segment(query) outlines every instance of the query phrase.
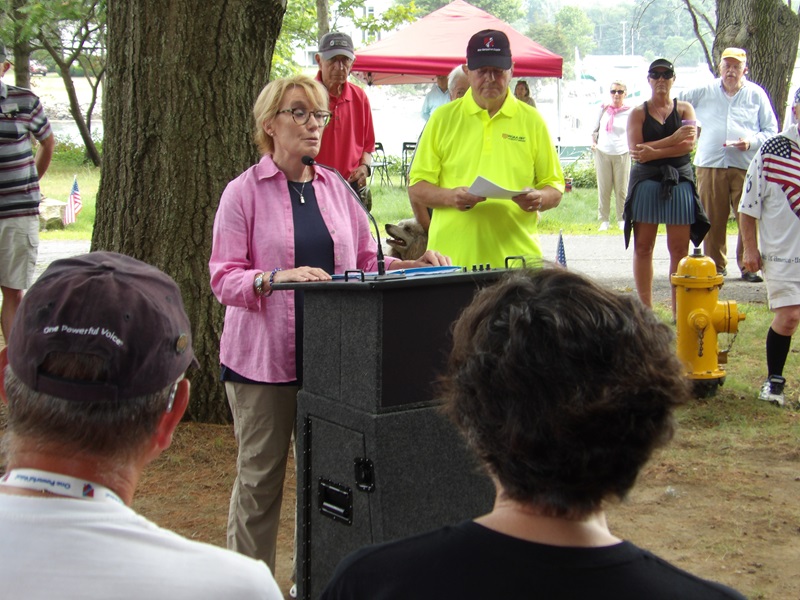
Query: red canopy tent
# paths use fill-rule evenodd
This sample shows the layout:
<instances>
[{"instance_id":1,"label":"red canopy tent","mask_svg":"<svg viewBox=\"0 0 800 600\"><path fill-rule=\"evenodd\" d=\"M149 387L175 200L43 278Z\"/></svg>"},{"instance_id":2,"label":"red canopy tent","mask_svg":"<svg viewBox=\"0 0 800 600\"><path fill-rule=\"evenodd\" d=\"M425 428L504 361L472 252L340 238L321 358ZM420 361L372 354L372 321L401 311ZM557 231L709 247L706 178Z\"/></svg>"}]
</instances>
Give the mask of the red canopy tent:
<instances>
[{"instance_id":1,"label":"red canopy tent","mask_svg":"<svg viewBox=\"0 0 800 600\"><path fill-rule=\"evenodd\" d=\"M510 41L514 64L512 76L551 77L561 78L563 58L526 37L502 21L462 0L455 0L386 38L357 51L352 71L369 84L427 83L431 81L438 75L447 75L454 67L465 63L466 47L471 36L484 29L495 29L505 32Z\"/></svg>"}]
</instances>

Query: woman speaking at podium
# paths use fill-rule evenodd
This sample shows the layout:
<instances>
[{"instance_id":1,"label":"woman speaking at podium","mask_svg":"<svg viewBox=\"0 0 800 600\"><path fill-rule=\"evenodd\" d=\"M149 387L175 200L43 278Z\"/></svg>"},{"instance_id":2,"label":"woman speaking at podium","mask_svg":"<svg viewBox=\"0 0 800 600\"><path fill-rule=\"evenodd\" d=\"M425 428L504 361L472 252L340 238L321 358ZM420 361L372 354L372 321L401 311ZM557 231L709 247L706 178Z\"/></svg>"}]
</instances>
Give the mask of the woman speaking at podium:
<instances>
[{"instance_id":1,"label":"woman speaking at podium","mask_svg":"<svg viewBox=\"0 0 800 600\"><path fill-rule=\"evenodd\" d=\"M237 474L232 493L227 530L228 548L265 561L274 574L284 475L290 442L295 425L296 397L302 383L303 292L273 290L274 283L326 281L332 274L354 269L373 271L377 268L377 248L366 213L348 187L331 171L308 166L319 151L322 134L331 117L326 88L304 75L272 81L261 91L254 105L254 138L263 158L228 184L221 198L214 224L210 270L212 291L226 309L220 352L221 376L233 415L235 435L238 443ZM417 261L398 261L388 258L393 268L447 265L450 259L429 250Z\"/></svg>"}]
</instances>

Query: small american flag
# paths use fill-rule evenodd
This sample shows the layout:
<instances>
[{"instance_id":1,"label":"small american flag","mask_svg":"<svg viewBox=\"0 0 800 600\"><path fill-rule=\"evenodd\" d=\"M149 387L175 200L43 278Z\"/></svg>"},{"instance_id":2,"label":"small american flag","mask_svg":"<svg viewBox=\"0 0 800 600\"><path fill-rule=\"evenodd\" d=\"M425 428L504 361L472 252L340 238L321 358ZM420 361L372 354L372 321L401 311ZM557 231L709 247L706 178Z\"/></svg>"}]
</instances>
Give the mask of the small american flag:
<instances>
[{"instance_id":1,"label":"small american flag","mask_svg":"<svg viewBox=\"0 0 800 600\"><path fill-rule=\"evenodd\" d=\"M762 147L764 177L767 181L775 183L782 188L793 211L800 217L800 148L785 136L775 136L766 142Z\"/></svg>"},{"instance_id":2,"label":"small american flag","mask_svg":"<svg viewBox=\"0 0 800 600\"><path fill-rule=\"evenodd\" d=\"M64 220L64 224L67 225L74 223L79 212L81 211L82 207L81 197L77 181L77 176L75 175L69 197L67 203Z\"/></svg>"},{"instance_id":3,"label":"small american flag","mask_svg":"<svg viewBox=\"0 0 800 600\"><path fill-rule=\"evenodd\" d=\"M563 236L562 232L560 230L557 248L556 259L557 264L567 269L567 264L564 245Z\"/></svg>"}]
</instances>

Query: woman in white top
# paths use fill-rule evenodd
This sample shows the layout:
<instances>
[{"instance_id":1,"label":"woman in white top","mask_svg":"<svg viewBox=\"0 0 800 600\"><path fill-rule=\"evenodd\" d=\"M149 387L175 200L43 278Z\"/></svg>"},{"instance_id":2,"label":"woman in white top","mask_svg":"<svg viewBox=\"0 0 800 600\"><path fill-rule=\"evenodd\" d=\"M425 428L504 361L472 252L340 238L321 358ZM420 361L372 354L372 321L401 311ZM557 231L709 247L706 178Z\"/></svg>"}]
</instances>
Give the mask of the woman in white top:
<instances>
[{"instance_id":1,"label":"woman in white top","mask_svg":"<svg viewBox=\"0 0 800 600\"><path fill-rule=\"evenodd\" d=\"M598 217L601 223L600 232L609 229L610 213L610 200L612 189L615 197L616 220L621 230L623 226L623 211L628 185L631 163L627 140L627 125L631 107L624 105L627 92L626 84L615 80L610 86L611 104L604 104L596 127L593 133L593 145L598 187Z\"/></svg>"}]
</instances>

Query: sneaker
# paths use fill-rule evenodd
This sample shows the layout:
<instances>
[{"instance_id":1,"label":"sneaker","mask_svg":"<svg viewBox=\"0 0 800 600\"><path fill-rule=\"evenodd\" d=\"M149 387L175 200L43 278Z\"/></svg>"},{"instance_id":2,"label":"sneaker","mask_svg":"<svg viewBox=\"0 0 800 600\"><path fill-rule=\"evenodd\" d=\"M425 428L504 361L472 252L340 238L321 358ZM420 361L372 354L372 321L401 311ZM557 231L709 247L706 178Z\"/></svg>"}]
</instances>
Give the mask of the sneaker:
<instances>
[{"instance_id":1,"label":"sneaker","mask_svg":"<svg viewBox=\"0 0 800 600\"><path fill-rule=\"evenodd\" d=\"M783 407L785 404L784 388L785 382L785 378L777 375L771 375L763 383L759 396L759 400L769 402L778 406Z\"/></svg>"},{"instance_id":2,"label":"sneaker","mask_svg":"<svg viewBox=\"0 0 800 600\"><path fill-rule=\"evenodd\" d=\"M758 274L746 271L742 271L741 279L749 283L759 283L763 282L763 278L758 275Z\"/></svg>"},{"instance_id":3,"label":"sneaker","mask_svg":"<svg viewBox=\"0 0 800 600\"><path fill-rule=\"evenodd\" d=\"M605 221L601 223L599 227L599 231L607 231L609 228L609 222L607 221Z\"/></svg>"}]
</instances>

